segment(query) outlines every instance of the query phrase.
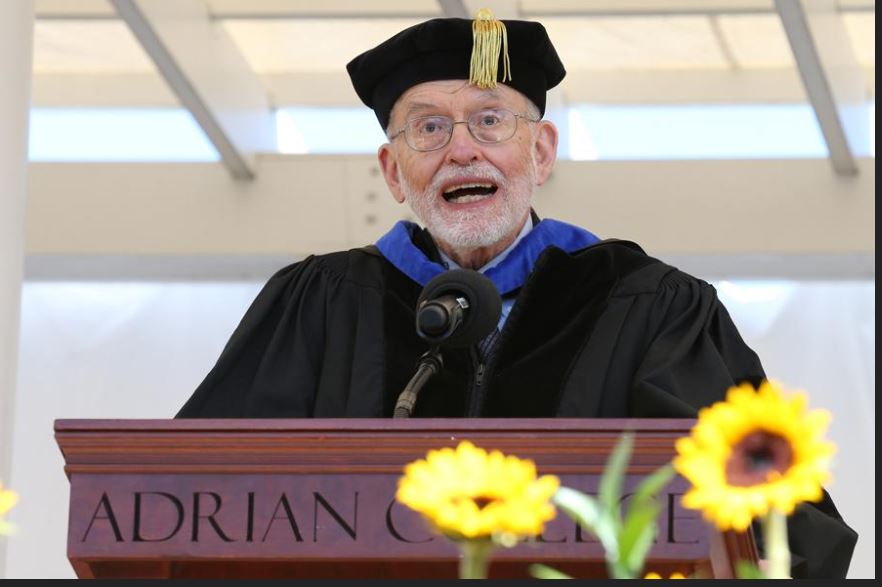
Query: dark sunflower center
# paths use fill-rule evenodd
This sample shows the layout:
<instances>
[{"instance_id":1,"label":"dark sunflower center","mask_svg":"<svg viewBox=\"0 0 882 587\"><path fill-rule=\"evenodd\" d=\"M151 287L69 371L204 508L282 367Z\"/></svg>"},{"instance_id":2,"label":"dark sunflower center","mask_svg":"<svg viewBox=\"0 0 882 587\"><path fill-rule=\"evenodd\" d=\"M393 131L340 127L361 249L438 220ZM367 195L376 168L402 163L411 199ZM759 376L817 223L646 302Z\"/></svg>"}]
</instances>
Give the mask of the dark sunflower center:
<instances>
[{"instance_id":1,"label":"dark sunflower center","mask_svg":"<svg viewBox=\"0 0 882 587\"><path fill-rule=\"evenodd\" d=\"M788 440L776 434L761 430L758 430L747 435L733 447L731 454L726 464L726 477L729 485L745 487L767 483L775 472L782 475L791 467L793 460L793 450Z\"/></svg>"},{"instance_id":2,"label":"dark sunflower center","mask_svg":"<svg viewBox=\"0 0 882 587\"><path fill-rule=\"evenodd\" d=\"M482 496L476 496L478 497L464 498L460 499L467 499L474 502L481 511L483 509L493 502L498 501L497 498Z\"/></svg>"}]
</instances>

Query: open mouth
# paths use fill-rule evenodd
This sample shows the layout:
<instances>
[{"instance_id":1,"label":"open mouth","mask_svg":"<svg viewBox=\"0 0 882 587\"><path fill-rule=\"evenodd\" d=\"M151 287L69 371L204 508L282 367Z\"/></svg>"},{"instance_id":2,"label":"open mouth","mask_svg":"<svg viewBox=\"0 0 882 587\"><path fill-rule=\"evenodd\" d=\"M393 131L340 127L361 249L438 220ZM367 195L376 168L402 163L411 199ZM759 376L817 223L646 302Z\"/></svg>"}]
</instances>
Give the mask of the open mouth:
<instances>
[{"instance_id":1,"label":"open mouth","mask_svg":"<svg viewBox=\"0 0 882 587\"><path fill-rule=\"evenodd\" d=\"M498 190L498 186L489 182L477 182L452 186L443 191L442 195L447 202L458 204L462 204L476 202L490 197Z\"/></svg>"}]
</instances>

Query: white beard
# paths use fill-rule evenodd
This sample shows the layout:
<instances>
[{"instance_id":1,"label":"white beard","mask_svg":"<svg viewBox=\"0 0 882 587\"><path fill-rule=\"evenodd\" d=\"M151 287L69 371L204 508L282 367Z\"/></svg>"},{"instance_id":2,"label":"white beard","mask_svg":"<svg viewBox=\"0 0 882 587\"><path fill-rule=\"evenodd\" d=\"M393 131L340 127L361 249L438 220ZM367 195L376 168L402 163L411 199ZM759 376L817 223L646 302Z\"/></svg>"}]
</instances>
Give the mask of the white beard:
<instances>
[{"instance_id":1,"label":"white beard","mask_svg":"<svg viewBox=\"0 0 882 587\"><path fill-rule=\"evenodd\" d=\"M399 172L399 178L407 203L436 240L444 243L456 250L464 251L491 246L499 242L509 235L519 231L529 211L535 183L536 171L535 163L531 161L526 173L509 180L493 165L486 163L463 166L447 166L439 170L430 184L423 192L416 191L407 181L403 174ZM440 195L441 187L446 181L465 175L493 181L498 187L497 193L492 196L496 201L492 209L485 208L478 210L457 210L444 203Z\"/></svg>"}]
</instances>

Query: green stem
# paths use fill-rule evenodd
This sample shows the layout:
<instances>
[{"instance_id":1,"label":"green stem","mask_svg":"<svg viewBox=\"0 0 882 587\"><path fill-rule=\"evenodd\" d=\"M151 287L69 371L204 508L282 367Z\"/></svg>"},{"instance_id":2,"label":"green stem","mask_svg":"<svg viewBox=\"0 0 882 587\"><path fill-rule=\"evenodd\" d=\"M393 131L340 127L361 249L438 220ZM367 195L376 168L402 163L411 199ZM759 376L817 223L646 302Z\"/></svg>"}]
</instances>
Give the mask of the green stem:
<instances>
[{"instance_id":1,"label":"green stem","mask_svg":"<svg viewBox=\"0 0 882 587\"><path fill-rule=\"evenodd\" d=\"M608 561L607 563L607 567L610 578L615 579L634 579L635 577L630 574L623 566L617 563L613 563Z\"/></svg>"},{"instance_id":2,"label":"green stem","mask_svg":"<svg viewBox=\"0 0 882 587\"><path fill-rule=\"evenodd\" d=\"M608 576L612 579L635 579L636 577L623 561L619 560L618 555L612 556L614 550L605 548L606 552L606 560ZM614 546L617 550L618 545Z\"/></svg>"},{"instance_id":3,"label":"green stem","mask_svg":"<svg viewBox=\"0 0 882 587\"><path fill-rule=\"evenodd\" d=\"M489 540L464 540L459 543L461 555L459 565L459 578L464 579L486 579L489 562L489 556L495 545Z\"/></svg>"},{"instance_id":4,"label":"green stem","mask_svg":"<svg viewBox=\"0 0 882 587\"><path fill-rule=\"evenodd\" d=\"M785 515L773 508L763 520L763 532L767 565L767 577L773 579L783 579L790 578L790 555L787 532L787 519Z\"/></svg>"}]
</instances>

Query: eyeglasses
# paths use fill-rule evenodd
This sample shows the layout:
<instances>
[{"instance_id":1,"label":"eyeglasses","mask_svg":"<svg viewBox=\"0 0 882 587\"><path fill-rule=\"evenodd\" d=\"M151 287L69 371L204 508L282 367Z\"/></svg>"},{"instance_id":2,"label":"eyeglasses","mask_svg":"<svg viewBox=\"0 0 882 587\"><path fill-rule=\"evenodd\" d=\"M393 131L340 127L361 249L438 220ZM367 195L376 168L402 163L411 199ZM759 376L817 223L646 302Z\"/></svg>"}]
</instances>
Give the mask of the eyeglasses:
<instances>
[{"instance_id":1,"label":"eyeglasses","mask_svg":"<svg viewBox=\"0 0 882 587\"><path fill-rule=\"evenodd\" d=\"M540 122L524 115L515 113L506 109L484 109L476 112L469 116L467 120L455 121L445 116L429 116L415 118L407 121L404 127L390 136L391 141L403 134L409 147L417 151L423 152L441 149L447 145L451 139L454 127L458 124L465 124L473 138L479 142L490 144L499 143L510 139L516 132L518 119L523 119L528 122Z\"/></svg>"}]
</instances>

